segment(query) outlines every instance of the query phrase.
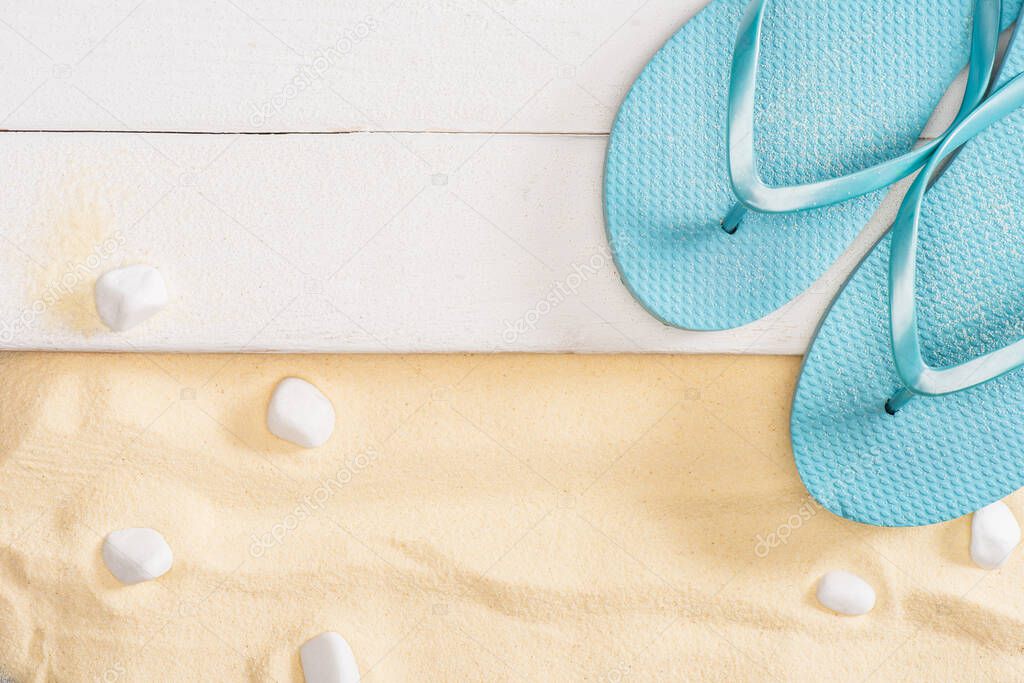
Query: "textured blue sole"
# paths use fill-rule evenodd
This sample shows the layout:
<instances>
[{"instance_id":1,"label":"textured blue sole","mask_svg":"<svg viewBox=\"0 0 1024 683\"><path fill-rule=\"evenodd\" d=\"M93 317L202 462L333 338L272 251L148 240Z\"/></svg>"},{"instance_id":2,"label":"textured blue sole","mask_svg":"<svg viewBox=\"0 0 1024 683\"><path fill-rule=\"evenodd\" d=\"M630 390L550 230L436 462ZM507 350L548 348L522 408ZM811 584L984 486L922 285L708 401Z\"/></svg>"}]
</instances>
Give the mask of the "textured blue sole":
<instances>
[{"instance_id":1,"label":"textured blue sole","mask_svg":"<svg viewBox=\"0 0 1024 683\"><path fill-rule=\"evenodd\" d=\"M835 300L808 353L794 400L791 423L793 449L798 470L810 493L830 511L856 521L885 526L921 525L948 520L978 509L1024 486L1024 375L1020 370L978 387L945 397L917 397L894 417L884 413L883 402L900 385L891 356L888 306L889 237L885 237L864 260ZM950 366L1024 337L1024 114L1023 110L998 123L964 147L926 196L922 213L918 263L918 300L921 336L926 361L932 366ZM1024 39L1017 35L1006 57L1000 81L1024 70Z\"/></svg>"},{"instance_id":2,"label":"textured blue sole","mask_svg":"<svg viewBox=\"0 0 1024 683\"><path fill-rule=\"evenodd\" d=\"M836 206L788 215L748 214L738 232L730 237L718 227L735 200L728 179L725 136L729 70L736 31L748 0L716 0L681 28L661 49L638 78L620 108L608 146L605 174L605 214L608 237L621 277L639 302L664 323L691 330L732 329L767 315L810 286L848 246L874 213L884 193L878 192ZM938 3L927 0L776 0L769 6L756 101L755 139L761 173L769 185L809 182L842 175L897 156L911 148L942 94L968 59L972 0Z\"/></svg>"}]
</instances>

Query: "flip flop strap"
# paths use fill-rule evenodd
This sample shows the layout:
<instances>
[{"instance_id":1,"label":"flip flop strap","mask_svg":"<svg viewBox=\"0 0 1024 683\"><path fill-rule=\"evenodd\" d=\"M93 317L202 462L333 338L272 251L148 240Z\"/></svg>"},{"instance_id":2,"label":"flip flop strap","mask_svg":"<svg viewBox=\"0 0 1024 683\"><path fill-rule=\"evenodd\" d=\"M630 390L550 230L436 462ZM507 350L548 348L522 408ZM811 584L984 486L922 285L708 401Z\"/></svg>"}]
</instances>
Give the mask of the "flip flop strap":
<instances>
[{"instance_id":1,"label":"flip flop strap","mask_svg":"<svg viewBox=\"0 0 1024 683\"><path fill-rule=\"evenodd\" d=\"M821 207L848 200L892 184L918 169L939 145L941 137L900 156L842 177L786 187L769 187L760 177L755 156L753 126L756 84L765 11L769 0L751 0L741 24L734 49L728 102L727 131L730 178L734 192L741 203L748 208L767 213L781 213ZM995 62L1001 18L1001 0L974 0L968 82L958 114L951 128L961 121L983 98L989 86Z\"/></svg>"},{"instance_id":2,"label":"flip flop strap","mask_svg":"<svg viewBox=\"0 0 1024 683\"><path fill-rule=\"evenodd\" d=\"M916 262L921 206L930 182L942 170L945 160L960 147L993 124L1024 106L1024 74L1018 74L986 99L981 105L950 130L908 191L892 228L889 281L892 346L896 369L905 386L914 393L929 396L944 395L977 386L1021 367L1024 363L1024 339L955 366L940 368L930 367L922 357L916 302Z\"/></svg>"}]
</instances>

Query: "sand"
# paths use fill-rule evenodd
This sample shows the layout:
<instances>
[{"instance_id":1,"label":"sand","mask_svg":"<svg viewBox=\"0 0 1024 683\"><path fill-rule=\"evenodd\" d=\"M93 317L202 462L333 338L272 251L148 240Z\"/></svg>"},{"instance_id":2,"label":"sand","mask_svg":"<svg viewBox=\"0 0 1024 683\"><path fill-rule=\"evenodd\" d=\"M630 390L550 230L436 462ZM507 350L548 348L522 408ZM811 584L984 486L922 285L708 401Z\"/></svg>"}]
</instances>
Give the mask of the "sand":
<instances>
[{"instance_id":1,"label":"sand","mask_svg":"<svg viewBox=\"0 0 1024 683\"><path fill-rule=\"evenodd\" d=\"M919 529L887 530L852 524L819 509L800 485L789 447L788 406L799 369L798 358L473 356L427 357L86 355L33 353L0 355L3 389L0 436L0 666L17 681L159 680L300 681L299 645L325 630L337 631L351 644L367 681L418 680L783 680L1020 679L1024 674L1024 562L1015 555L997 572L982 571L969 560L969 519ZM337 408L337 429L326 446L309 452L275 438L265 428L265 409L275 383L290 374L315 382ZM159 529L174 550L174 567L159 580L124 587L105 569L100 552L106 532L135 526ZM817 579L832 568L850 570L872 583L879 600L871 614L850 619L827 612L813 598ZM1008 503L1024 519L1021 498Z\"/></svg>"}]
</instances>

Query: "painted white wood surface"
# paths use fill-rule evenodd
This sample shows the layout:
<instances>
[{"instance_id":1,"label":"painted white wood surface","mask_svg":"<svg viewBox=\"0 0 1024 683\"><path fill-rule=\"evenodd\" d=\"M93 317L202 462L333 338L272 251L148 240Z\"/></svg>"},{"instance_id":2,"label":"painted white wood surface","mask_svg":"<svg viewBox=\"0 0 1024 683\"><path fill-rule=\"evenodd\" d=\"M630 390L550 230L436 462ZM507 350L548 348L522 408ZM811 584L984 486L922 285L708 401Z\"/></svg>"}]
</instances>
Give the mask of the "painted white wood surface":
<instances>
[{"instance_id":1,"label":"painted white wood surface","mask_svg":"<svg viewBox=\"0 0 1024 683\"><path fill-rule=\"evenodd\" d=\"M425 351L730 352L799 353L836 283L836 274L776 316L734 332L697 334L667 328L645 313L619 282L604 239L600 185L605 140L598 136L399 134L248 136L99 133L9 133L0 136L0 151L8 177L2 189L5 276L0 284L0 345L17 348L302 351ZM84 287L96 273L134 261L157 265L167 277L174 301L169 308L140 327L122 334L96 332L78 309L48 304L49 293Z\"/></svg>"},{"instance_id":2,"label":"painted white wood surface","mask_svg":"<svg viewBox=\"0 0 1024 683\"><path fill-rule=\"evenodd\" d=\"M359 130L523 132L607 132L622 94L657 48L707 0L235 0L2 0L0 8L0 128L24 130L243 131L346 131Z\"/></svg>"},{"instance_id":3,"label":"painted white wood surface","mask_svg":"<svg viewBox=\"0 0 1024 683\"><path fill-rule=\"evenodd\" d=\"M681 26L708 2L701 0L295 0L0 0L0 130L89 130L231 132L324 132L381 130L394 131L607 133L623 95L650 57Z\"/></svg>"},{"instance_id":4,"label":"painted white wood surface","mask_svg":"<svg viewBox=\"0 0 1024 683\"><path fill-rule=\"evenodd\" d=\"M841 278L891 217L891 201L847 256L810 291L778 314L734 332L694 333L666 328L643 311L618 280L604 240L600 188L604 148L614 112L636 74L667 37L703 5L705 0L418 0L263 2L235 0L65 2L0 2L0 157L5 160L0 196L0 240L5 276L0 282L0 347L105 350L680 352L801 353ZM101 270L141 260L162 268L176 293L171 309L125 336L97 331L83 311L81 294L63 296L62 279L78 289Z\"/></svg>"}]
</instances>

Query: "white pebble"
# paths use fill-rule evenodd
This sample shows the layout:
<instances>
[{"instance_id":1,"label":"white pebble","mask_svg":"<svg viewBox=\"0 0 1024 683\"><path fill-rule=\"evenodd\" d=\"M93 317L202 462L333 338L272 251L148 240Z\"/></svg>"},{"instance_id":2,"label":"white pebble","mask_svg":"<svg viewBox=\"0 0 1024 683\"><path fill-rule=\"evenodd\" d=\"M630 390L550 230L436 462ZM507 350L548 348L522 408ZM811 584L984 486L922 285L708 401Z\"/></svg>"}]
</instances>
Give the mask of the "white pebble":
<instances>
[{"instance_id":1,"label":"white pebble","mask_svg":"<svg viewBox=\"0 0 1024 683\"><path fill-rule=\"evenodd\" d=\"M305 683L358 683L359 679L358 667L353 653L347 642L338 633L327 631L309 640L300 649L300 656Z\"/></svg>"},{"instance_id":2,"label":"white pebble","mask_svg":"<svg viewBox=\"0 0 1024 683\"><path fill-rule=\"evenodd\" d=\"M844 615L855 616L866 614L874 607L876 599L875 591L868 583L855 574L844 571L832 571L827 573L820 579L817 589L817 597L820 603L827 608Z\"/></svg>"},{"instance_id":3,"label":"white pebble","mask_svg":"<svg viewBox=\"0 0 1024 683\"><path fill-rule=\"evenodd\" d=\"M979 566L986 569L995 569L1002 565L1021 539L1021 529L1011 510L1000 500L975 512L972 517L970 552L973 561Z\"/></svg>"},{"instance_id":4,"label":"white pebble","mask_svg":"<svg viewBox=\"0 0 1024 683\"><path fill-rule=\"evenodd\" d=\"M116 331L124 331L139 324L152 316L164 307L168 300L167 290L162 276L156 269L145 265L132 265L107 272L98 279L95 286L95 302L98 315L107 327Z\"/></svg>"},{"instance_id":5,"label":"white pebble","mask_svg":"<svg viewBox=\"0 0 1024 683\"><path fill-rule=\"evenodd\" d=\"M103 545L102 555L107 568L117 579L126 584L133 584L155 579L166 573L172 567L173 557L171 549L161 534L151 528L129 528L109 533Z\"/></svg>"},{"instance_id":6,"label":"white pebble","mask_svg":"<svg viewBox=\"0 0 1024 683\"><path fill-rule=\"evenodd\" d=\"M298 378L290 377L281 381L274 390L268 409L267 424L270 431L280 438L307 448L315 448L322 445L330 438L335 426L335 412L330 400L314 386L308 382Z\"/></svg>"}]
</instances>

